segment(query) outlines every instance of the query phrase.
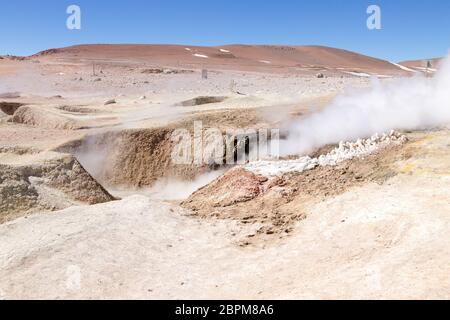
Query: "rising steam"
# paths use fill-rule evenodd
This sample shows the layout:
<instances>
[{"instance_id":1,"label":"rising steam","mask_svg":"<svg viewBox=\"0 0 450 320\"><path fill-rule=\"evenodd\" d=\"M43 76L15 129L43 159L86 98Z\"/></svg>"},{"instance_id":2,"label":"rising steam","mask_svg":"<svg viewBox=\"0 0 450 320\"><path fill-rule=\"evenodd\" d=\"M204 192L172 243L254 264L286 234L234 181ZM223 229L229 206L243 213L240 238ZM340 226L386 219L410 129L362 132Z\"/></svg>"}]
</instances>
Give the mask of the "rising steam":
<instances>
[{"instance_id":1,"label":"rising steam","mask_svg":"<svg viewBox=\"0 0 450 320\"><path fill-rule=\"evenodd\" d=\"M225 170L218 170L205 173L197 177L191 181L187 181L173 178L163 179L158 180L153 187L146 192L150 197L154 199L175 200L185 199L194 192L200 188L208 184L217 178L225 173Z\"/></svg>"},{"instance_id":2,"label":"rising steam","mask_svg":"<svg viewBox=\"0 0 450 320\"><path fill-rule=\"evenodd\" d=\"M405 130L426 129L445 125L450 123L450 54L441 64L439 70L433 79L421 75L410 78L398 79L382 84L374 78L373 85L370 89L351 93L340 96L331 104L319 112L312 114L301 120L290 124L288 130L289 134L287 140L281 142L281 154L304 154L318 147L328 144L368 137L375 133L387 132L392 129Z\"/></svg>"}]
</instances>

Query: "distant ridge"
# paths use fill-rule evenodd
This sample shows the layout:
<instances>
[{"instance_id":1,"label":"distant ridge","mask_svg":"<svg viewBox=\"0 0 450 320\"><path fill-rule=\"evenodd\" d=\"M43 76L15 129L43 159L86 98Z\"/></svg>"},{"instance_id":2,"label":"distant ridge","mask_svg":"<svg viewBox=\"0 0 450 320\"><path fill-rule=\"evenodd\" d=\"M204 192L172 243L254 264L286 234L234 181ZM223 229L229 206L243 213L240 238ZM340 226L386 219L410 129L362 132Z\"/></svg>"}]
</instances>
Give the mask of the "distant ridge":
<instances>
[{"instance_id":1,"label":"distant ridge","mask_svg":"<svg viewBox=\"0 0 450 320\"><path fill-rule=\"evenodd\" d=\"M428 61L431 62L431 68L430 66L431 71L432 71L436 70L439 64L442 60L444 58L430 58L432 59L414 60L409 60L400 62L400 64L408 68L410 68L417 71L422 71L422 72L426 71L427 65L428 65Z\"/></svg>"},{"instance_id":2,"label":"distant ridge","mask_svg":"<svg viewBox=\"0 0 450 320\"><path fill-rule=\"evenodd\" d=\"M322 46L294 46L272 45L231 45L207 47L182 45L113 44L92 44L45 50L34 55L30 58L44 59L81 60L110 61L133 61L165 66L174 66L200 68L211 68L250 71L262 71L285 72L293 71L318 72L327 71L354 74L397 75L408 74L405 69L387 61L371 57L346 50Z\"/></svg>"}]
</instances>

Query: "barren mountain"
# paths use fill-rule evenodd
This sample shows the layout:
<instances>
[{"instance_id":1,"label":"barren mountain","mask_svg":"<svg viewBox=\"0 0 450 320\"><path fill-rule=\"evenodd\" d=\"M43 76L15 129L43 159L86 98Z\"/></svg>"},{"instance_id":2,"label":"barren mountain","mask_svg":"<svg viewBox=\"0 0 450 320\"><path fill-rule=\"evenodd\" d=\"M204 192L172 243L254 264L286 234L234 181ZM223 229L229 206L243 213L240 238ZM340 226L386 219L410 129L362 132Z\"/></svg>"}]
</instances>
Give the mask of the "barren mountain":
<instances>
[{"instance_id":1,"label":"barren mountain","mask_svg":"<svg viewBox=\"0 0 450 320\"><path fill-rule=\"evenodd\" d=\"M428 66L429 71L434 72L437 68L442 60L442 58L431 58L433 59L413 60L409 60L400 62L399 64L407 68L411 69L415 71L419 71L426 72ZM430 67L427 62L431 62L431 66Z\"/></svg>"},{"instance_id":2,"label":"barren mountain","mask_svg":"<svg viewBox=\"0 0 450 320\"><path fill-rule=\"evenodd\" d=\"M73 61L88 60L103 62L112 60L118 62L145 62L157 65L184 67L199 67L219 69L279 72L298 71L313 72L330 70L336 72L351 72L390 75L396 75L406 73L400 67L387 61L382 60L345 50L321 46L245 45L231 45L212 47L173 45L102 45L81 45L57 49L51 49L35 54L32 58Z\"/></svg>"},{"instance_id":3,"label":"barren mountain","mask_svg":"<svg viewBox=\"0 0 450 320\"><path fill-rule=\"evenodd\" d=\"M413 60L408 60L400 62L400 64L405 66L408 67L414 68L421 67L426 67L427 63L427 61L430 61L433 66L436 66L441 62L442 58L430 58L432 59Z\"/></svg>"}]
</instances>

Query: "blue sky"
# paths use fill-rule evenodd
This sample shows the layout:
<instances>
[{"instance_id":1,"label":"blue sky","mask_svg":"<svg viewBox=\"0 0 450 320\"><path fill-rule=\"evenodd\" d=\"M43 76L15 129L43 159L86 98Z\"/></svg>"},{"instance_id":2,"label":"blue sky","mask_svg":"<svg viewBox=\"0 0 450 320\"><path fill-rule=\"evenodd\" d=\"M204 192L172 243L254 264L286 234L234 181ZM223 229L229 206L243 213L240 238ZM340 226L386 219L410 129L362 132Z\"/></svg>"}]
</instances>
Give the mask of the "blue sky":
<instances>
[{"instance_id":1,"label":"blue sky","mask_svg":"<svg viewBox=\"0 0 450 320\"><path fill-rule=\"evenodd\" d=\"M85 43L166 43L198 45L249 44L290 44L294 45L311 44L324 45L346 49L393 61L444 56L450 47L450 0L444 0L317 0L313 1L299 0L137 0L40 0L2 1L0 8L0 54L28 55L45 49ZM66 26L66 8L72 4L80 5L82 13L82 30L68 30ZM371 4L379 5L382 13L382 30L368 30L366 26L366 9Z\"/></svg>"}]
</instances>

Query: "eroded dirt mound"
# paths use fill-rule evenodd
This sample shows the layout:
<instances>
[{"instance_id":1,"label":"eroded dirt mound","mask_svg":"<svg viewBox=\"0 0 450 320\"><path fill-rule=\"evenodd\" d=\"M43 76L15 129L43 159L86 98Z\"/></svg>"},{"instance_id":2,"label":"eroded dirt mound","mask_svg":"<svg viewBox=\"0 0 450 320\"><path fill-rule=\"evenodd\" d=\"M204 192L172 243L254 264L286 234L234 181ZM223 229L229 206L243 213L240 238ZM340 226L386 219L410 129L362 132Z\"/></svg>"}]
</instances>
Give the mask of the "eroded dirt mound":
<instances>
[{"instance_id":1,"label":"eroded dirt mound","mask_svg":"<svg viewBox=\"0 0 450 320\"><path fill-rule=\"evenodd\" d=\"M151 69L146 69L142 70L141 74L142 73L145 74L162 74L164 71L164 69L160 68L149 68Z\"/></svg>"},{"instance_id":2,"label":"eroded dirt mound","mask_svg":"<svg viewBox=\"0 0 450 320\"><path fill-rule=\"evenodd\" d=\"M64 106L60 106L58 109L66 112L78 114L94 114L99 112L99 111L93 108L78 106L72 106L66 105Z\"/></svg>"},{"instance_id":3,"label":"eroded dirt mound","mask_svg":"<svg viewBox=\"0 0 450 320\"><path fill-rule=\"evenodd\" d=\"M214 181L206 187L199 190L192 195L185 203L185 205L194 208L199 208L203 206L212 207L225 207L239 203L248 201L253 199L263 192L264 192L264 183L268 181L268 179L250 172L241 168L234 168Z\"/></svg>"},{"instance_id":4,"label":"eroded dirt mound","mask_svg":"<svg viewBox=\"0 0 450 320\"><path fill-rule=\"evenodd\" d=\"M207 171L208 167L199 167L192 164L175 164L172 160L173 143L171 139L173 128L165 127L163 128L138 129L108 132L90 136L82 140L74 141L56 149L60 152L66 152L74 154L77 158L96 179L106 186L144 187L153 185L158 179L169 177L175 177L192 181L197 175Z\"/></svg>"},{"instance_id":5,"label":"eroded dirt mound","mask_svg":"<svg viewBox=\"0 0 450 320\"><path fill-rule=\"evenodd\" d=\"M111 150L108 164L104 171L104 178L110 183L117 185L133 185L137 187L152 185L158 179L165 176L185 176L193 178L195 174L192 170L191 166L185 165L174 166L171 161L172 144L171 139L171 129L159 128L158 129L138 130L125 131L116 137L107 147Z\"/></svg>"},{"instance_id":6,"label":"eroded dirt mound","mask_svg":"<svg viewBox=\"0 0 450 320\"><path fill-rule=\"evenodd\" d=\"M364 157L344 161L334 166L319 166L311 170L300 172L294 172L268 178L248 171L242 168L233 169L215 181L194 193L186 200L181 203L182 207L193 210L194 214L200 217L216 217L222 219L229 219L238 220L244 223L259 223L263 225L253 237L266 234L276 234L281 237L291 232L294 223L306 217L305 204L320 201L343 193L351 188L371 182L382 184L387 180L397 174L392 167L395 162L409 157L408 150L404 145L392 145ZM249 244L250 241L242 244Z\"/></svg>"},{"instance_id":7,"label":"eroded dirt mound","mask_svg":"<svg viewBox=\"0 0 450 320\"><path fill-rule=\"evenodd\" d=\"M69 155L52 152L42 152L38 153L0 153L0 223L7 221L26 214L43 210L58 210L75 205L101 203L113 200L112 196L98 183L90 176L75 158Z\"/></svg>"},{"instance_id":8,"label":"eroded dirt mound","mask_svg":"<svg viewBox=\"0 0 450 320\"><path fill-rule=\"evenodd\" d=\"M228 97L220 96L201 96L188 100L184 101L178 104L181 106L195 106L207 104L218 103L225 101Z\"/></svg>"},{"instance_id":9,"label":"eroded dirt mound","mask_svg":"<svg viewBox=\"0 0 450 320\"><path fill-rule=\"evenodd\" d=\"M172 161L172 155L178 142L172 136L175 129L187 129L193 138L193 122L201 119L205 130L211 125L219 123L225 135L227 128L251 126L263 127L263 125L257 125L259 120L258 115L254 110L249 110L246 117L239 116L241 112L223 112L207 113L199 117L193 117L174 124L163 127L110 131L88 136L81 140L77 140L58 147L55 151L74 154L87 170L101 183L106 186L146 187L151 186L159 179L174 178L185 181L193 181L197 176L219 168L217 164L210 164L197 165L192 162L184 164ZM206 148L203 152L207 153Z\"/></svg>"},{"instance_id":10,"label":"eroded dirt mound","mask_svg":"<svg viewBox=\"0 0 450 320\"><path fill-rule=\"evenodd\" d=\"M59 129L74 130L83 128L83 125L77 121L74 120L57 113L50 108L46 108L37 106L20 106L14 114L11 121L17 123L29 125L47 129Z\"/></svg>"}]
</instances>

